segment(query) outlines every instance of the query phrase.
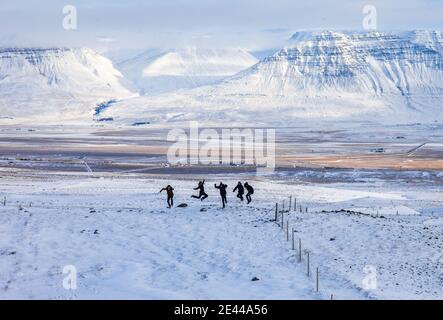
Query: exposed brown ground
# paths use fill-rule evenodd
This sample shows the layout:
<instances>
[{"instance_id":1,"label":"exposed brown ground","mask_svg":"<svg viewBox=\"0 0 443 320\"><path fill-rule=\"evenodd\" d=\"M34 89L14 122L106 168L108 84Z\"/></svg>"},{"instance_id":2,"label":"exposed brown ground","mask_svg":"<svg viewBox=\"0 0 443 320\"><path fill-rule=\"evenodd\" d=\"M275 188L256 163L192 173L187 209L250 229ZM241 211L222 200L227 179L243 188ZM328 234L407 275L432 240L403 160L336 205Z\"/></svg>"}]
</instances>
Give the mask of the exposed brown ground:
<instances>
[{"instance_id":1,"label":"exposed brown ground","mask_svg":"<svg viewBox=\"0 0 443 320\"><path fill-rule=\"evenodd\" d=\"M409 156L402 154L380 154L372 155L363 154L359 155L320 156L304 157L279 157L277 160L279 164L283 167L299 166L302 167L324 167L345 168L366 169L370 169L419 170L443 170L443 158L437 158L432 155L421 154L419 155Z\"/></svg>"},{"instance_id":2,"label":"exposed brown ground","mask_svg":"<svg viewBox=\"0 0 443 320\"><path fill-rule=\"evenodd\" d=\"M167 163L166 154L171 142L166 141L167 130L137 130L129 131L121 129L106 130L94 128L78 129L37 130L36 132L19 128L7 128L0 131L0 166L5 167L48 169L53 165L57 168L71 170L84 170L84 159L96 171L135 170L147 170L164 167ZM343 131L317 132L292 132L284 131L280 136L277 128L276 163L277 167L286 168L300 167L315 168L387 169L402 170L443 170L443 149L438 141L419 148L413 152L410 151L422 144L421 139L369 142L353 139L353 133L348 133L349 140ZM384 148L383 152L374 152L374 148ZM340 134L335 142L333 134ZM239 169L233 167L227 169L235 171ZM214 169L215 173L222 168Z\"/></svg>"}]
</instances>

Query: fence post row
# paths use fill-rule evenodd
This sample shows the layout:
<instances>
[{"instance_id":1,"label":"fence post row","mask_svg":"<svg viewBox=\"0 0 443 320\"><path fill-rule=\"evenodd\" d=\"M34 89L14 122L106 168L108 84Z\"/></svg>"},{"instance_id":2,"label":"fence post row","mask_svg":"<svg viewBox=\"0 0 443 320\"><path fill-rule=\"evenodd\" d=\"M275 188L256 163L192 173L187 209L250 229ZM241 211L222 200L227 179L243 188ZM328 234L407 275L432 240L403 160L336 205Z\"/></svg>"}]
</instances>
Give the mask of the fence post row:
<instances>
[{"instance_id":1,"label":"fence post row","mask_svg":"<svg viewBox=\"0 0 443 320\"><path fill-rule=\"evenodd\" d=\"M290 196L289 199L288 213L290 213L292 209L297 213L297 199L298 198L294 197L294 203L292 208L292 196ZM302 260L302 242L300 238L298 240L298 262L300 263ZM319 269L320 268L316 267L316 272L315 276L316 278L316 283L315 287L316 293L319 293ZM281 214L281 229L284 230L284 214L285 200L283 200ZM307 276L310 277L310 252L306 250L307 260ZM291 227L292 233L292 250L295 250L295 229ZM289 216L286 225L286 235L287 241L290 241L289 234ZM278 226L278 203L276 203L275 208L275 221ZM329 299L333 300L335 295L331 294ZM300 213L303 213L303 209L302 206L299 206L300 210ZM305 210L307 214L308 208L306 205ZM7 201L5 196L4 203Z\"/></svg>"}]
</instances>

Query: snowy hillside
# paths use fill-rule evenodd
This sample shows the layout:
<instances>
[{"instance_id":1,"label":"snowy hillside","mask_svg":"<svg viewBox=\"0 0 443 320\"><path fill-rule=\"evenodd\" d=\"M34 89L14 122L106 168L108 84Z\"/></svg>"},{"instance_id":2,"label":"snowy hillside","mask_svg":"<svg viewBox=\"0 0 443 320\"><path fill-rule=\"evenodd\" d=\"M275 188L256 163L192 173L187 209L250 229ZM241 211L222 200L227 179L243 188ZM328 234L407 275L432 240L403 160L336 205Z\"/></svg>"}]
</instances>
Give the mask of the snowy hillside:
<instances>
[{"instance_id":1,"label":"snowy hillside","mask_svg":"<svg viewBox=\"0 0 443 320\"><path fill-rule=\"evenodd\" d=\"M0 48L0 109L3 117L31 117L38 116L47 119L60 119L72 117L86 117L91 118L95 103L117 98L125 98L134 96L130 82L124 79L120 72L115 69L110 60L89 49L68 49L52 48L46 49Z\"/></svg>"},{"instance_id":2,"label":"snowy hillside","mask_svg":"<svg viewBox=\"0 0 443 320\"><path fill-rule=\"evenodd\" d=\"M284 48L258 62L253 56L243 50L183 48L167 52L152 50L117 65L122 72L117 71L109 60L88 49L0 49L0 108L3 118L34 118L38 116L45 120L83 119L88 121L107 118L117 123L133 124L141 121L150 123L179 122L198 119L206 122L238 124L251 123L267 125L292 125L299 121L338 120L374 120L386 123L430 122L443 120L441 109L443 98L443 50L441 31L419 31L388 33L337 32L332 31L296 32ZM92 117L96 103L105 103L96 117ZM106 104L110 100L119 100L111 105ZM137 91L145 95L137 98Z\"/></svg>"},{"instance_id":3,"label":"snowy hillside","mask_svg":"<svg viewBox=\"0 0 443 320\"><path fill-rule=\"evenodd\" d=\"M269 123L274 122L286 124L298 118L311 119L373 119L385 122L432 121L441 119L441 105L443 101L443 52L438 50L441 43L441 34L437 32L414 32L398 34L375 32L370 33L321 31L295 33L285 48L261 61L248 69L217 84L188 90L181 90L173 94L142 97L118 104L107 110L108 114L123 121L139 117L154 121L177 121L194 119L238 121Z\"/></svg>"},{"instance_id":4,"label":"snowy hillside","mask_svg":"<svg viewBox=\"0 0 443 320\"><path fill-rule=\"evenodd\" d=\"M165 181L141 175L113 174L92 176L86 173L21 172L1 169L0 193L7 201L0 209L0 299L287 299L330 299L331 294L337 299L441 299L443 295L442 278L442 247L441 238L443 222L442 185L415 185L397 180L383 183L379 181L348 184L292 184L282 181L254 181L255 192L252 204L246 205L229 192L227 209L221 209L219 195L211 185L221 179L230 186L236 185L237 177L214 176L207 184L208 199L202 201L189 199L196 181L171 176ZM285 224L290 223L297 246L292 248L285 231L274 223L274 204L288 199L288 195L297 196L298 205L310 211L284 213ZM166 209L165 196L158 194L159 189L168 184L175 186L176 204L187 203L189 207ZM75 266L77 273L77 288L72 290L63 289L64 269L68 265ZM368 265L376 268L377 288L364 288L365 269ZM319 293L315 293L315 269L320 269ZM310 252L311 277L306 276L307 252ZM298 262L299 253L298 242L302 247L302 261Z\"/></svg>"},{"instance_id":5,"label":"snowy hillside","mask_svg":"<svg viewBox=\"0 0 443 320\"><path fill-rule=\"evenodd\" d=\"M139 88L141 94L150 94L166 92L182 88L191 88L214 83L222 79L235 74L255 64L258 60L245 51L240 49L207 49L190 47L168 51L154 50L148 51L132 59L127 60L119 64L118 67L126 77L134 82Z\"/></svg>"},{"instance_id":6,"label":"snowy hillside","mask_svg":"<svg viewBox=\"0 0 443 320\"><path fill-rule=\"evenodd\" d=\"M422 30L414 30L405 34L405 36L413 42L419 44L426 46L427 48L441 52L443 52L443 36L440 31Z\"/></svg>"}]
</instances>

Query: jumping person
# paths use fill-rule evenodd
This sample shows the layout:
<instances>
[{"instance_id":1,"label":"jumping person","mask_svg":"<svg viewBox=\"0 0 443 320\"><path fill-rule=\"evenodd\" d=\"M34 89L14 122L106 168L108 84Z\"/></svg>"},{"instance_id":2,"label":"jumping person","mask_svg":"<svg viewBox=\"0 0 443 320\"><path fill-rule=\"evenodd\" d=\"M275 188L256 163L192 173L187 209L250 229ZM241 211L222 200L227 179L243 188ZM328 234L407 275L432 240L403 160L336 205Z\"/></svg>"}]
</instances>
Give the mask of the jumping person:
<instances>
[{"instance_id":1,"label":"jumping person","mask_svg":"<svg viewBox=\"0 0 443 320\"><path fill-rule=\"evenodd\" d=\"M245 187L247 191L246 198L248 205L252 200L251 196L254 192L254 191L253 187L248 184L248 182L245 182L244 187Z\"/></svg>"},{"instance_id":2,"label":"jumping person","mask_svg":"<svg viewBox=\"0 0 443 320\"><path fill-rule=\"evenodd\" d=\"M166 191L167 195L167 198L168 208L171 208L173 205L173 199L174 195L173 190L175 189L171 186L169 184L166 188L162 188L159 193L163 192L161 191Z\"/></svg>"},{"instance_id":3,"label":"jumping person","mask_svg":"<svg viewBox=\"0 0 443 320\"><path fill-rule=\"evenodd\" d=\"M237 190L237 198L238 198L242 201L244 201L243 195L244 193L244 188L241 182L238 182L237 186L233 189L233 192L236 192Z\"/></svg>"},{"instance_id":4,"label":"jumping person","mask_svg":"<svg viewBox=\"0 0 443 320\"><path fill-rule=\"evenodd\" d=\"M220 191L220 195L222 199L222 203L224 209L225 207L225 205L227 202L226 194L227 196L226 188L229 187L221 182L220 183L218 187L216 184L214 184L215 188L219 189Z\"/></svg>"},{"instance_id":5,"label":"jumping person","mask_svg":"<svg viewBox=\"0 0 443 320\"><path fill-rule=\"evenodd\" d=\"M200 199L202 201L208 197L204 190L204 186L205 180L201 181L199 181L198 186L192 190L199 190L199 196L192 195L191 197L193 198Z\"/></svg>"}]
</instances>

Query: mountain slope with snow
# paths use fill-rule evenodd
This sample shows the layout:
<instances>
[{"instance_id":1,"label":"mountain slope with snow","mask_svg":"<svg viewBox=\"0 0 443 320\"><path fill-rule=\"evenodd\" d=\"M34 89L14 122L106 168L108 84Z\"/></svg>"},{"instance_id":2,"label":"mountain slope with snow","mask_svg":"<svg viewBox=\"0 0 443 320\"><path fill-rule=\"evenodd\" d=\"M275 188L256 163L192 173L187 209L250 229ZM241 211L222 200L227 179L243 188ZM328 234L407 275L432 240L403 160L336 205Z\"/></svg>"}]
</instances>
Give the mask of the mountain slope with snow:
<instances>
[{"instance_id":1,"label":"mountain slope with snow","mask_svg":"<svg viewBox=\"0 0 443 320\"><path fill-rule=\"evenodd\" d=\"M114 68L111 61L89 49L72 49L50 48L46 49L26 48L0 48L0 109L3 117L19 118L24 117L41 117L45 119L61 119L74 117L86 117L91 118L95 103L112 99L127 98L135 95L130 82L123 78L120 72Z\"/></svg>"},{"instance_id":2,"label":"mountain slope with snow","mask_svg":"<svg viewBox=\"0 0 443 320\"><path fill-rule=\"evenodd\" d=\"M430 49L438 51L443 53L443 36L441 31L429 30L416 30L405 33L405 36L414 43L420 44Z\"/></svg>"},{"instance_id":3,"label":"mountain slope with snow","mask_svg":"<svg viewBox=\"0 0 443 320\"><path fill-rule=\"evenodd\" d=\"M390 33L373 32L367 33L322 31L297 33L291 38L287 46L275 54L262 60L248 69L217 84L188 90L181 90L173 94L137 98L130 101L131 108L123 101L107 111L118 119L128 119L141 116L152 121L175 121L195 119L206 120L251 121L288 123L298 118L311 119L372 119L389 122L430 121L441 119L441 105L443 101L443 54L435 48L437 42L433 41L431 46L407 36Z\"/></svg>"},{"instance_id":4,"label":"mountain slope with snow","mask_svg":"<svg viewBox=\"0 0 443 320\"><path fill-rule=\"evenodd\" d=\"M168 51L150 50L132 59L122 62L118 66L124 75L138 86L141 94L153 94L167 92L183 88L191 88L214 83L222 79L235 74L255 64L258 60L244 50L238 49L207 49L190 47Z\"/></svg>"}]
</instances>

